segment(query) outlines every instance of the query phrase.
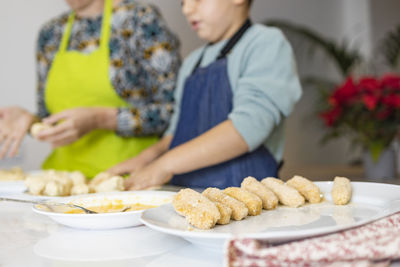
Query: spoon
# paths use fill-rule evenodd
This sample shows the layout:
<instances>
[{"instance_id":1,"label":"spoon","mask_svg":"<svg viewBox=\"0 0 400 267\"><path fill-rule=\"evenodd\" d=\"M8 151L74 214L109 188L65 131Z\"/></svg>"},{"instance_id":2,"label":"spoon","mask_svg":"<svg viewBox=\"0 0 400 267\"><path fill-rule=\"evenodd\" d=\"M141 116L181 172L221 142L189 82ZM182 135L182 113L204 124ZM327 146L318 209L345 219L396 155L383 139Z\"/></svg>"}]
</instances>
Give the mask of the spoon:
<instances>
[{"instance_id":1,"label":"spoon","mask_svg":"<svg viewBox=\"0 0 400 267\"><path fill-rule=\"evenodd\" d=\"M0 201L6 201L24 203L28 203L38 205L43 205L47 207L52 210L51 206L66 206L83 210L86 214L97 214L97 212L93 211L81 206L73 204L61 203L48 202L40 201L24 200L20 199L6 198L0 197Z\"/></svg>"}]
</instances>

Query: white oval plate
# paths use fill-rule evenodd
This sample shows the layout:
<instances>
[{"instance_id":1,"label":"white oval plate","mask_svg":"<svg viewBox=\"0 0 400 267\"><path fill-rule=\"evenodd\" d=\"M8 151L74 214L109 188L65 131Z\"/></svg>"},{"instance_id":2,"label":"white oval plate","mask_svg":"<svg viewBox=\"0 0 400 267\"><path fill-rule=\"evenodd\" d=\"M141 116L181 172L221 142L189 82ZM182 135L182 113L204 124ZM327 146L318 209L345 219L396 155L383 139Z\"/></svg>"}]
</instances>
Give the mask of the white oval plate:
<instances>
[{"instance_id":1,"label":"white oval plate","mask_svg":"<svg viewBox=\"0 0 400 267\"><path fill-rule=\"evenodd\" d=\"M219 225L209 230L199 230L188 224L184 218L175 212L172 203L142 212L141 220L146 226L164 233L179 236L206 249L221 250L225 241L231 237L252 238L266 240L272 243L276 243L305 238L334 232L358 226L400 211L400 186L395 185L374 183L352 182L353 194L351 204L344 206L333 206L330 193L333 182L316 182L327 200L318 204L308 204L299 208L291 208L281 206L274 210L268 211L263 211L261 215L248 217L241 221L232 221L227 225Z\"/></svg>"},{"instance_id":2,"label":"white oval plate","mask_svg":"<svg viewBox=\"0 0 400 267\"><path fill-rule=\"evenodd\" d=\"M87 214L71 214L51 212L34 206L33 208L34 212L48 216L55 221L61 224L71 227L76 228L96 230L111 229L122 228L140 225L140 216L143 210L111 213ZM86 207L90 209L91 206L98 206L105 203L110 203L110 201L121 200L123 205L128 205L137 203L149 205L159 206L171 202L174 192L160 191L129 191L127 192L115 192L101 193L62 198L61 202L66 203L72 203Z\"/></svg>"}]
</instances>

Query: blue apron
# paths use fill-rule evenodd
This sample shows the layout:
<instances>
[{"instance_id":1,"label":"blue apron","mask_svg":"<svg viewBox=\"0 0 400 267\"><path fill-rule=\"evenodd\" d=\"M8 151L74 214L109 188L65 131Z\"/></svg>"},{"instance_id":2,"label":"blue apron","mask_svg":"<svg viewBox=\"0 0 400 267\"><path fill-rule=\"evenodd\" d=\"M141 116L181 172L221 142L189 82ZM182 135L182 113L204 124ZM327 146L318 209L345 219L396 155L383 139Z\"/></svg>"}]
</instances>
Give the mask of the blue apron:
<instances>
[{"instance_id":1,"label":"blue apron","mask_svg":"<svg viewBox=\"0 0 400 267\"><path fill-rule=\"evenodd\" d=\"M203 68L199 68L205 51L197 63L192 73L186 80L181 104L180 115L176 131L170 147L171 149L195 138L209 130L222 122L227 120L229 115L232 110L233 95L227 70L227 60L226 56L240 39L246 30L251 26L251 22L248 20L237 33L233 36L222 50L216 61ZM248 176L252 176L260 180L268 176L277 177L278 164L269 151L262 144L258 149L228 161L209 167L204 168L183 174L174 176L170 183L174 185L199 188L216 187L222 189L231 186L239 186L244 178Z\"/></svg>"}]
</instances>

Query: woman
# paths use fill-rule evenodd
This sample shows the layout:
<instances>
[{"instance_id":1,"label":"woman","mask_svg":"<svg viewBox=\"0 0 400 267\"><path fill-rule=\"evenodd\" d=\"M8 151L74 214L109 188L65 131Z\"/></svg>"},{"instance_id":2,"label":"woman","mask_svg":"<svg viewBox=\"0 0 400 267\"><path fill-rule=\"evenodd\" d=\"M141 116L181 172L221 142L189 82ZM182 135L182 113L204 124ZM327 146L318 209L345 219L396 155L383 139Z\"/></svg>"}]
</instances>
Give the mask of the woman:
<instances>
[{"instance_id":1,"label":"woman","mask_svg":"<svg viewBox=\"0 0 400 267\"><path fill-rule=\"evenodd\" d=\"M38 64L38 101L39 111L37 117L18 107L4 108L0 109L0 159L8 153L11 157L16 154L21 141L33 123L39 119L52 127L39 133L38 138L51 144L54 150L42 166L46 169L80 170L90 177L126 159L136 155L141 151L156 142L159 136L166 128L172 112L173 92L180 61L178 53L178 41L168 29L156 9L149 5L140 4L133 0L65 0L73 11L69 14L64 14L44 25L39 35L37 56Z\"/></svg>"}]
</instances>

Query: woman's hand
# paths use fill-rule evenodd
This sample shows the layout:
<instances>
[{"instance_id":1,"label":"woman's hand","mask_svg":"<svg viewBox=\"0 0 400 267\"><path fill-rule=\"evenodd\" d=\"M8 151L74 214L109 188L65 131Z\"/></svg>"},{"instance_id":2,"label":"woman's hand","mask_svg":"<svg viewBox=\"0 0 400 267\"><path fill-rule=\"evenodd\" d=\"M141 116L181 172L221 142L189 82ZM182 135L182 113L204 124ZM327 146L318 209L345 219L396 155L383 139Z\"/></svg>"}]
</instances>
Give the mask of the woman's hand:
<instances>
[{"instance_id":1,"label":"woman's hand","mask_svg":"<svg viewBox=\"0 0 400 267\"><path fill-rule=\"evenodd\" d=\"M4 158L7 154L11 157L15 156L25 135L29 130L31 125L36 119L36 117L27 111L21 108L17 107L8 107L6 108L0 108L0 159Z\"/></svg>"},{"instance_id":2,"label":"woman's hand","mask_svg":"<svg viewBox=\"0 0 400 267\"><path fill-rule=\"evenodd\" d=\"M69 109L53 115L43 120L44 123L51 125L55 125L51 129L47 129L40 132L37 137L42 141L50 142L54 148L70 144L76 141L83 136L93 130L98 129L102 129L115 130L117 122L117 108L94 107L86 108L81 107L79 108Z\"/></svg>"},{"instance_id":3,"label":"woman's hand","mask_svg":"<svg viewBox=\"0 0 400 267\"><path fill-rule=\"evenodd\" d=\"M162 185L170 181L174 174L169 170L167 165L165 164L163 160L157 160L143 168L131 173L130 177L125 180L125 186L126 190L139 190Z\"/></svg>"}]
</instances>

